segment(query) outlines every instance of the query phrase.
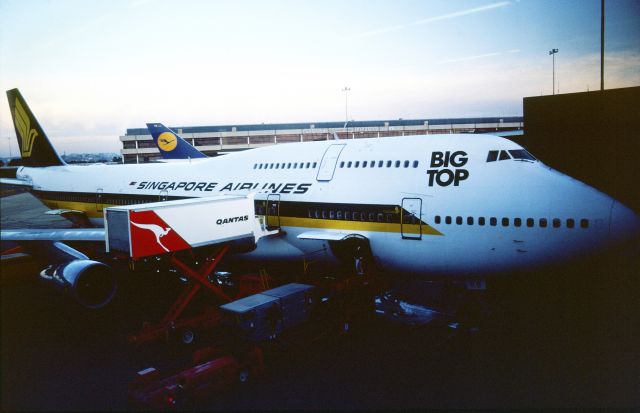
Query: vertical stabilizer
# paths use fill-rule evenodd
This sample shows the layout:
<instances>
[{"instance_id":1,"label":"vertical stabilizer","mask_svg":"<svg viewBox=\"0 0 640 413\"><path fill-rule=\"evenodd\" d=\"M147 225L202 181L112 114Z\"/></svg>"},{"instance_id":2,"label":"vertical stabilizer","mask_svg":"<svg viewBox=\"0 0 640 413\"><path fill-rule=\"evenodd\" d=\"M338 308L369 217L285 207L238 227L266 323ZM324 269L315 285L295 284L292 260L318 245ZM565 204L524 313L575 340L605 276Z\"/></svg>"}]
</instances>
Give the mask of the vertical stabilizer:
<instances>
[{"instance_id":1,"label":"vertical stabilizer","mask_svg":"<svg viewBox=\"0 0 640 413\"><path fill-rule=\"evenodd\" d=\"M187 159L206 158L207 156L198 150L170 129L159 123L147 123L147 127L155 143L164 159Z\"/></svg>"},{"instance_id":2,"label":"vertical stabilizer","mask_svg":"<svg viewBox=\"0 0 640 413\"><path fill-rule=\"evenodd\" d=\"M65 164L54 149L49 140L24 99L18 89L7 90L7 95L22 159L25 166L38 167L62 165Z\"/></svg>"}]
</instances>

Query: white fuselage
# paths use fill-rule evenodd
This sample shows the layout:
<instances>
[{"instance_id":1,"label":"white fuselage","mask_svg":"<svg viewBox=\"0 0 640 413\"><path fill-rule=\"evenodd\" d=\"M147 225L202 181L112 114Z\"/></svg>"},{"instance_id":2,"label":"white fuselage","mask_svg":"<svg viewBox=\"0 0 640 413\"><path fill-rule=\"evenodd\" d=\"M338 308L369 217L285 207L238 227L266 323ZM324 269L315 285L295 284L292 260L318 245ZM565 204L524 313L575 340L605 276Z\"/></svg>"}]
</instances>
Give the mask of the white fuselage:
<instances>
[{"instance_id":1,"label":"white fuselage","mask_svg":"<svg viewBox=\"0 0 640 413\"><path fill-rule=\"evenodd\" d=\"M32 180L35 193L53 208L84 209L95 222L100 221L102 206L184 197L256 193L256 198L279 203L277 210L255 212L278 220L285 233L284 237L261 239L252 256L265 259L292 258L329 253L326 239L299 239L298 235L316 231L346 235L357 234L368 238L375 260L384 270L422 275L471 276L498 273L564 261L622 243L637 235L640 227L638 216L610 197L537 161L522 159L487 160L490 151L522 150L520 146L508 140L488 135L433 135L425 136L292 143L250 150L193 162L174 162L166 164L68 166L20 169L17 177ZM194 217L194 225L208 217ZM410 223L407 213L415 214Z\"/></svg>"}]
</instances>

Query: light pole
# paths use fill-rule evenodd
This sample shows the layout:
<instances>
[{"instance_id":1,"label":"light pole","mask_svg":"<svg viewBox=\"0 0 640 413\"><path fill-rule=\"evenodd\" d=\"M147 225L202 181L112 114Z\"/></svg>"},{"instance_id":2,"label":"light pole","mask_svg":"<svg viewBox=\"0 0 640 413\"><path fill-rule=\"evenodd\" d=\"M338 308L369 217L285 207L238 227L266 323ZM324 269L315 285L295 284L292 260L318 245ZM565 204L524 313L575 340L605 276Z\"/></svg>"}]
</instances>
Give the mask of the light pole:
<instances>
[{"instance_id":1,"label":"light pole","mask_svg":"<svg viewBox=\"0 0 640 413\"><path fill-rule=\"evenodd\" d=\"M350 88L346 86L340 91L345 92L345 128L348 122L348 93L350 90Z\"/></svg>"},{"instance_id":2,"label":"light pole","mask_svg":"<svg viewBox=\"0 0 640 413\"><path fill-rule=\"evenodd\" d=\"M553 49L549 51L549 55L552 55L552 61L553 59L552 68L552 94L555 95L555 55L558 51L558 49L554 49L556 48Z\"/></svg>"},{"instance_id":3,"label":"light pole","mask_svg":"<svg viewBox=\"0 0 640 413\"><path fill-rule=\"evenodd\" d=\"M604 33L605 27L605 0L601 0L601 71L600 69L601 74L600 91L604 90L604 39L605 31Z\"/></svg>"}]
</instances>

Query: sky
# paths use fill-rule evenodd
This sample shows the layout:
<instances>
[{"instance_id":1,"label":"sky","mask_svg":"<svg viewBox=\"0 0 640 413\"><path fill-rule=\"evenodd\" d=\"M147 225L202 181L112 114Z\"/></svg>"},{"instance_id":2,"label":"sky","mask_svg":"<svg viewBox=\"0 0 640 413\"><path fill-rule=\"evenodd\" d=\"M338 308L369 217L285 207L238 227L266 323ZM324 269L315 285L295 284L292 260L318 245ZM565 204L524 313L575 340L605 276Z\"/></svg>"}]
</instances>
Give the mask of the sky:
<instances>
[{"instance_id":1,"label":"sky","mask_svg":"<svg viewBox=\"0 0 640 413\"><path fill-rule=\"evenodd\" d=\"M122 147L118 138L129 128L144 127L148 121L176 126L335 121L345 120L345 97L348 119L365 120L522 115L522 97L552 94L552 48L560 50L555 56L556 91L563 93L600 89L600 0L270 0L262 1L240 0L109 0L0 0L0 87L4 90L18 87L59 152L117 152ZM605 89L640 85L640 0L605 0ZM0 98L0 156L16 155L18 149L8 104Z\"/></svg>"}]
</instances>

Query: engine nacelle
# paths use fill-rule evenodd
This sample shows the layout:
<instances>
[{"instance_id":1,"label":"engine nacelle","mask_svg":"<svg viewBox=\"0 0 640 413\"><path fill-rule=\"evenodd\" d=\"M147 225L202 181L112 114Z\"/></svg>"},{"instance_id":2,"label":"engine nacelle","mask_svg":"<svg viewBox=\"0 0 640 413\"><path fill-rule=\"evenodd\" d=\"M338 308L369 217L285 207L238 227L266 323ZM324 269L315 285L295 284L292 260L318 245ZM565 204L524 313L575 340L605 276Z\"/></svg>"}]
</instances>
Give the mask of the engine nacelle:
<instances>
[{"instance_id":1,"label":"engine nacelle","mask_svg":"<svg viewBox=\"0 0 640 413\"><path fill-rule=\"evenodd\" d=\"M94 309L98 309L103 307L110 303L116 292L116 281L113 273L110 267L103 263L87 259L77 259L57 265L50 266L40 273L41 277L45 280L51 282L59 288L73 296L79 304L87 308Z\"/></svg>"}]
</instances>

